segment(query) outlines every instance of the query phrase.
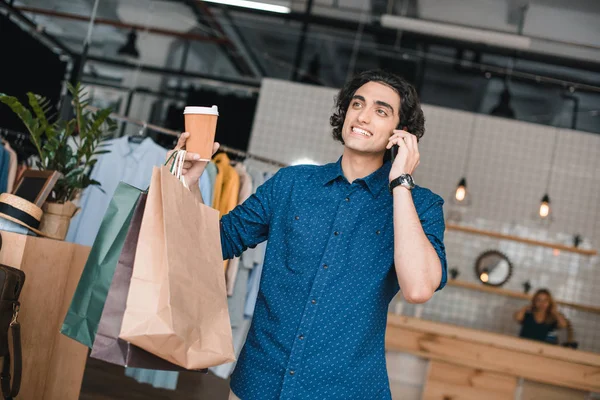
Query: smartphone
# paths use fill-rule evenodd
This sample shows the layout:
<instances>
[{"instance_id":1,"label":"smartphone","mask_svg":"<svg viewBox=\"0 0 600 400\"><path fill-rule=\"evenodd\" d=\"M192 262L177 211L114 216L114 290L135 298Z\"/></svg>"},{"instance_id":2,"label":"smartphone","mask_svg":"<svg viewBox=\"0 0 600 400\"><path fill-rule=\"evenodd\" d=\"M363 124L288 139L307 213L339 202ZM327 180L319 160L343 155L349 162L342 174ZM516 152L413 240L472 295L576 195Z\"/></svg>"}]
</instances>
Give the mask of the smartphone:
<instances>
[{"instance_id":1,"label":"smartphone","mask_svg":"<svg viewBox=\"0 0 600 400\"><path fill-rule=\"evenodd\" d=\"M394 145L390 150L391 158L391 162L393 163L397 154L399 146L398 145ZM405 131L407 130L407 127L405 126L401 128ZM401 126L397 127L400 128L400 127Z\"/></svg>"},{"instance_id":2,"label":"smartphone","mask_svg":"<svg viewBox=\"0 0 600 400\"><path fill-rule=\"evenodd\" d=\"M397 154L399 146L398 145L394 145L390 150L391 158L391 162L393 163Z\"/></svg>"}]
</instances>

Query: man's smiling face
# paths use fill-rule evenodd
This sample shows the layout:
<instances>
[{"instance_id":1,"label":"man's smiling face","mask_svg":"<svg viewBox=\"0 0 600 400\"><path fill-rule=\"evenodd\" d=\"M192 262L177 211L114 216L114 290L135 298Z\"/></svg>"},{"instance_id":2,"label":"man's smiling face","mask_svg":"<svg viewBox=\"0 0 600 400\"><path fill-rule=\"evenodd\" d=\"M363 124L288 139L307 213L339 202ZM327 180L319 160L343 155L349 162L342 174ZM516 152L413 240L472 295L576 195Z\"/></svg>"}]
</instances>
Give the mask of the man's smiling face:
<instances>
[{"instance_id":1,"label":"man's smiling face","mask_svg":"<svg viewBox=\"0 0 600 400\"><path fill-rule=\"evenodd\" d=\"M347 110L342 130L342 136L346 147L354 152L363 153L384 153L390 136L397 127L399 122L400 102L400 96L395 90L384 84L372 80L360 87L355 93Z\"/></svg>"}]
</instances>

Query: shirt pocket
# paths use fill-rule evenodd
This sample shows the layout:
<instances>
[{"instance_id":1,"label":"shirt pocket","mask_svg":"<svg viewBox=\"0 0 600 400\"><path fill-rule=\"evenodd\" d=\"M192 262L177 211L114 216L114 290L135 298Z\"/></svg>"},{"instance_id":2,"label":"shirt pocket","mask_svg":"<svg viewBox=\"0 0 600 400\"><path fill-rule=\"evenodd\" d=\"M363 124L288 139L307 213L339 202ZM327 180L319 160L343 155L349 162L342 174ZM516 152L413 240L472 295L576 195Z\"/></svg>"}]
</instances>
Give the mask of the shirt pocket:
<instances>
[{"instance_id":1,"label":"shirt pocket","mask_svg":"<svg viewBox=\"0 0 600 400\"><path fill-rule=\"evenodd\" d=\"M317 210L311 211L309 206L300 208L291 208L285 217L285 232L284 236L285 264L287 269L296 274L302 274L314 268L322 256L324 244L326 243L327 236L328 223Z\"/></svg>"},{"instance_id":2,"label":"shirt pocket","mask_svg":"<svg viewBox=\"0 0 600 400\"><path fill-rule=\"evenodd\" d=\"M353 236L349 246L349 251L351 263L354 267L361 271L371 271L370 278L385 279L394 261L393 222L391 216L385 215L371 214L359 219L353 229Z\"/></svg>"}]
</instances>

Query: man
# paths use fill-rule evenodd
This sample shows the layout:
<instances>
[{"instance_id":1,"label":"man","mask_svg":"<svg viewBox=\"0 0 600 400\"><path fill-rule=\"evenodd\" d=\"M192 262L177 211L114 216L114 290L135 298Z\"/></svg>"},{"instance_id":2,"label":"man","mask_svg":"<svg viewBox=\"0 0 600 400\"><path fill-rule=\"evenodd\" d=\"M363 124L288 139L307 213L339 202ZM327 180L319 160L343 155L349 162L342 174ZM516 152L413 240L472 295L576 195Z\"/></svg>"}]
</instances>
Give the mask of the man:
<instances>
[{"instance_id":1,"label":"man","mask_svg":"<svg viewBox=\"0 0 600 400\"><path fill-rule=\"evenodd\" d=\"M414 185L410 175L419 163L418 140L424 133L424 118L415 89L401 78L382 71L369 71L358 75L341 90L336 101L337 110L331 118L334 138L344 144L343 155L338 162L321 166L297 166L282 169L243 204L221 218L221 237L224 260L239 255L246 249L269 239L262 278L251 328L232 377L230 399L254 400L285 399L345 399L391 399L385 360L384 341L388 304L400 288L405 299L413 303L424 303L446 283L446 263L443 242L444 223L441 198L428 190ZM205 165L189 153L184 172L189 187L195 188ZM384 162L384 153L394 145L400 146L394 163ZM189 135L185 132L177 145L180 149Z\"/></svg>"}]
</instances>

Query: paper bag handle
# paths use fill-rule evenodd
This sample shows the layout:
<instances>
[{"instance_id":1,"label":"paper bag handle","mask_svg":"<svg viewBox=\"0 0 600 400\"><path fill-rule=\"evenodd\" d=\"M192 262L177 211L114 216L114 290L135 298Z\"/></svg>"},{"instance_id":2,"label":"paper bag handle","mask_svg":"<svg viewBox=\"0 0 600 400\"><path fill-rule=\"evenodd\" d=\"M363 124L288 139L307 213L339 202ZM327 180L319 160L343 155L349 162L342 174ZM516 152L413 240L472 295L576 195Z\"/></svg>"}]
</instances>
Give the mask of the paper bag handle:
<instances>
[{"instance_id":1,"label":"paper bag handle","mask_svg":"<svg viewBox=\"0 0 600 400\"><path fill-rule=\"evenodd\" d=\"M164 165L167 166L172 159L175 158L169 169L171 174L178 178L187 189L189 188L182 174L183 166L185 161L185 157L187 152L184 150L174 150L167 160Z\"/></svg>"}]
</instances>

